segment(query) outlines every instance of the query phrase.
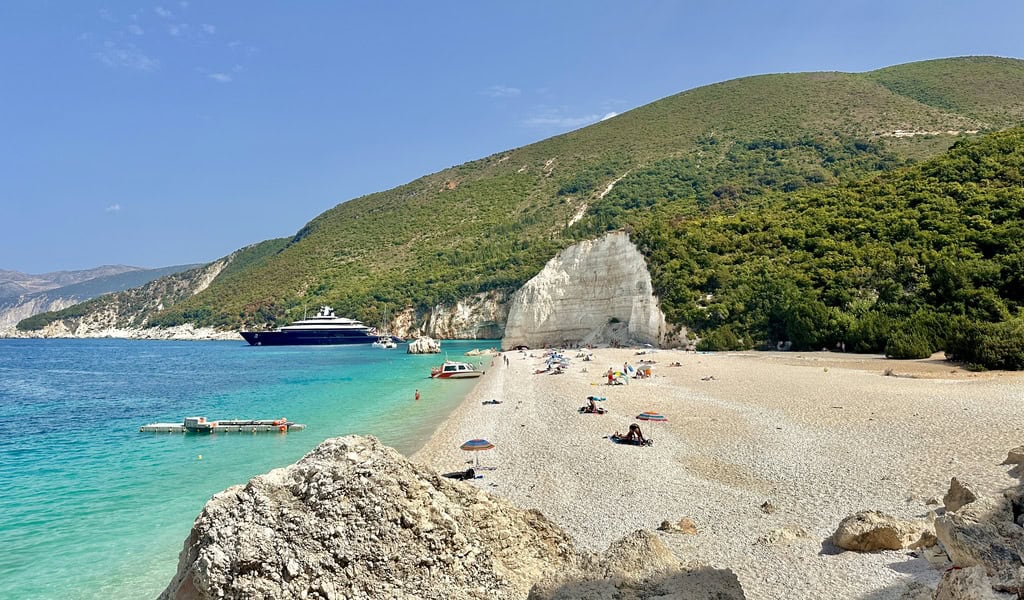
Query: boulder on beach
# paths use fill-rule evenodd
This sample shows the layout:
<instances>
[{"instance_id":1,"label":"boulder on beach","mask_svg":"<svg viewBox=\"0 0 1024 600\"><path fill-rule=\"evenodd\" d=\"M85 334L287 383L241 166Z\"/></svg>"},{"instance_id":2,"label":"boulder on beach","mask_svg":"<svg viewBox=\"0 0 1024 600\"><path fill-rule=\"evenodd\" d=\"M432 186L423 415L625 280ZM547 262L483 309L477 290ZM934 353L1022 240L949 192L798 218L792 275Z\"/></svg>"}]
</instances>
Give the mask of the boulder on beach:
<instances>
[{"instance_id":1,"label":"boulder on beach","mask_svg":"<svg viewBox=\"0 0 1024 600\"><path fill-rule=\"evenodd\" d=\"M409 342L408 345L407 353L412 354L422 354L439 353L441 350L440 342L429 337L423 336Z\"/></svg>"},{"instance_id":2,"label":"boulder on beach","mask_svg":"<svg viewBox=\"0 0 1024 600\"><path fill-rule=\"evenodd\" d=\"M696 525L692 519L685 517L674 523L667 520L663 521L659 526L657 530L672 533L681 533L689 535L696 535L698 532Z\"/></svg>"},{"instance_id":3,"label":"boulder on beach","mask_svg":"<svg viewBox=\"0 0 1024 600\"><path fill-rule=\"evenodd\" d=\"M601 555L591 555L582 561L580 569L541 581L531 589L528 600L576 600L583 598L618 600L631 600L639 598L657 598L667 600L742 600L746 597L735 573L728 569L716 569L699 566L687 569L658 536L649 531L639 530L614 543Z\"/></svg>"},{"instance_id":4,"label":"boulder on beach","mask_svg":"<svg viewBox=\"0 0 1024 600\"><path fill-rule=\"evenodd\" d=\"M535 510L522 510L467 483L449 481L431 469L413 463L372 437L349 436L327 440L293 465L277 469L213 496L196 520L180 554L177 572L160 597L166 599L210 600L220 598L366 598L454 600L488 598L567 598L593 577L610 578L633 589L669 589L691 598L743 598L742 590L733 572L684 568L654 533L640 530L618 542L603 556L577 549L566 532ZM625 598L617 593L600 597Z\"/></svg>"},{"instance_id":5,"label":"boulder on beach","mask_svg":"<svg viewBox=\"0 0 1024 600\"><path fill-rule=\"evenodd\" d=\"M843 519L831 539L833 544L842 549L865 552L881 550L895 550L926 547L933 545L936 539L934 525L928 521L914 520L903 520L879 511L862 511Z\"/></svg>"},{"instance_id":6,"label":"boulder on beach","mask_svg":"<svg viewBox=\"0 0 1024 600\"><path fill-rule=\"evenodd\" d=\"M1024 446L1019 446L1009 450L1007 457L1001 464L1003 465L1007 465L1011 464L1016 465L1024 464Z\"/></svg>"},{"instance_id":7,"label":"boulder on beach","mask_svg":"<svg viewBox=\"0 0 1024 600\"><path fill-rule=\"evenodd\" d=\"M971 484L957 477L952 477L949 489L943 498L943 503L947 512L954 512L958 510L963 506L977 500L978 495L973 484Z\"/></svg>"}]
</instances>

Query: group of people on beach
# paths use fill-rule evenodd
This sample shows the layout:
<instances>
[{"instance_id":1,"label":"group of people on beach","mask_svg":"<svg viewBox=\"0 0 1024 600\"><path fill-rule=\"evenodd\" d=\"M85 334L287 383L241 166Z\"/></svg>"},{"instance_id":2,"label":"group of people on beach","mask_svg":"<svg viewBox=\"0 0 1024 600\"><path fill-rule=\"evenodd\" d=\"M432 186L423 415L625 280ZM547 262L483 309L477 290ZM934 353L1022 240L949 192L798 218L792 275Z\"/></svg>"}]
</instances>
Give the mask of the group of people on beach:
<instances>
[{"instance_id":1,"label":"group of people on beach","mask_svg":"<svg viewBox=\"0 0 1024 600\"><path fill-rule=\"evenodd\" d=\"M613 442L623 444L629 444L643 446L652 445L651 439L645 438L637 422L630 425L626 434L622 434L617 431L609 437ZM580 408L579 412L587 414L606 414L606 409L595 404L597 400L604 400L603 397L588 396L588 404Z\"/></svg>"}]
</instances>

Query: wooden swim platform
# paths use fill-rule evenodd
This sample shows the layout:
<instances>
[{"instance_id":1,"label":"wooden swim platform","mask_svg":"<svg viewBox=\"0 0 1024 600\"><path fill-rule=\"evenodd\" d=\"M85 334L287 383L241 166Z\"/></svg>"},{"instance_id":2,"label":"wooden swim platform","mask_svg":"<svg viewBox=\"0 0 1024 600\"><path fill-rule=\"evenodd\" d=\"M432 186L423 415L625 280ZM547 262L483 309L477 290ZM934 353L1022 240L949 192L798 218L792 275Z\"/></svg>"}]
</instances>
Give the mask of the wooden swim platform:
<instances>
[{"instance_id":1,"label":"wooden swim platform","mask_svg":"<svg viewBox=\"0 0 1024 600\"><path fill-rule=\"evenodd\" d=\"M139 432L170 433L230 433L234 432L243 433L273 432L284 433L291 431L299 431L305 429L306 425L291 422L284 418L273 420L208 420L204 417L186 417L181 423L155 423L141 426Z\"/></svg>"}]
</instances>

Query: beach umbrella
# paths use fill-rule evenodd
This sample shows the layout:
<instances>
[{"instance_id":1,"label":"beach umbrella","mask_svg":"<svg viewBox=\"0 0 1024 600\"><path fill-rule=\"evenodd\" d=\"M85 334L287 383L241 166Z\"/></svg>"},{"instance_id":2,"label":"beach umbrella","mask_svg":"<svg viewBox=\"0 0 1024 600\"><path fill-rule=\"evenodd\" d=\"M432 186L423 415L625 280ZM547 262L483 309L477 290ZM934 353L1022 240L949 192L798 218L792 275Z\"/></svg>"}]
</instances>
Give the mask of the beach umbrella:
<instances>
[{"instance_id":1,"label":"beach umbrella","mask_svg":"<svg viewBox=\"0 0 1024 600\"><path fill-rule=\"evenodd\" d=\"M494 448L495 446L485 439L473 439L464 443L459 447L464 451L471 451L473 452L489 450ZM476 456L476 466L479 467L479 455Z\"/></svg>"},{"instance_id":2,"label":"beach umbrella","mask_svg":"<svg viewBox=\"0 0 1024 600\"><path fill-rule=\"evenodd\" d=\"M592 400L596 402L606 401L607 399L606 397L602 396L588 396L587 398L588 400Z\"/></svg>"},{"instance_id":3,"label":"beach umbrella","mask_svg":"<svg viewBox=\"0 0 1024 600\"><path fill-rule=\"evenodd\" d=\"M653 412L647 411L649 412L644 412L636 416L636 420L642 420L648 422L667 422L668 418L659 413Z\"/></svg>"}]
</instances>

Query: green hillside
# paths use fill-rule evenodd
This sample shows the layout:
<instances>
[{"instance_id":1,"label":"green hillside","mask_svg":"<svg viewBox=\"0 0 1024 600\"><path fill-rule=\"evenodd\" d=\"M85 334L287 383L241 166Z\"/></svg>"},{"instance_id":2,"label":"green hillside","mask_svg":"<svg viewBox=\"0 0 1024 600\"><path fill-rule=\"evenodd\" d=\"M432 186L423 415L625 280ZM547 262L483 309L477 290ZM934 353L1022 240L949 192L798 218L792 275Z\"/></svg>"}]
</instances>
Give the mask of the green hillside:
<instances>
[{"instance_id":1,"label":"green hillside","mask_svg":"<svg viewBox=\"0 0 1024 600\"><path fill-rule=\"evenodd\" d=\"M690 325L703 334L702 346L708 349L735 349L788 340L798 349L832 348L841 343L853 351L885 352L896 357L922 358L941 348L970 363L999 368L1024 368L1024 172L1024 128L1013 129L958 143L943 156L852 184L803 190L791 194L773 193L728 214L703 214L692 200L660 203L653 211L634 218L635 239L651 263L655 287L669 320Z\"/></svg>"},{"instance_id":2,"label":"green hillside","mask_svg":"<svg viewBox=\"0 0 1024 600\"><path fill-rule=\"evenodd\" d=\"M1024 60L972 57L907 64L862 74L804 73L748 77L699 88L669 97L583 129L432 174L400 187L345 202L315 218L278 250L247 267L219 276L205 291L164 310L150 322L167 326L189 321L222 327L263 326L300 317L303 306L323 303L375 323L384 304L421 310L489 289L515 289L532 276L562 247L609 229L631 227L642 240L657 223L641 217L652 211L676 221L726 215L771 197L840 185L941 153L969 131L995 131L1019 122L1024 111ZM684 257L650 252L651 272L659 273ZM668 302L669 316L680 325L693 314Z\"/></svg>"}]
</instances>

